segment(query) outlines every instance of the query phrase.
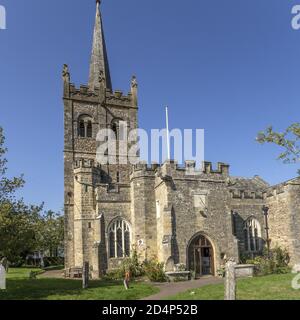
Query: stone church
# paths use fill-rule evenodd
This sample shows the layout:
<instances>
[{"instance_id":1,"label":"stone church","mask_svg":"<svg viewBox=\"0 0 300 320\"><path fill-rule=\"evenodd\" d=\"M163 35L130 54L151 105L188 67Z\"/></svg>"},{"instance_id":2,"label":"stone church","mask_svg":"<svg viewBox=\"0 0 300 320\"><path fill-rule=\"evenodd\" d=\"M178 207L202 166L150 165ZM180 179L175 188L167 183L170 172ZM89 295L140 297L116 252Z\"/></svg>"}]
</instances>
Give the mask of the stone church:
<instances>
[{"instance_id":1,"label":"stone church","mask_svg":"<svg viewBox=\"0 0 300 320\"><path fill-rule=\"evenodd\" d=\"M118 124L121 120L126 122L130 130L138 127L138 116L137 81L133 76L130 92L126 95L121 91L113 91L104 36L99 0L97 0L95 23L88 85L82 85L78 89L70 81L70 74L66 64L63 71L64 139L65 237L65 270L81 268L85 262L89 262L93 278L97 278L107 271L118 266L125 257L129 256L133 250L137 250L141 260L156 259L165 263L167 269L172 269L175 264L184 264L188 270L194 270L197 275L215 275L226 258L233 257L238 261L241 257L258 254L267 245L287 248L291 257L291 264L300 263L300 179L296 178L272 187L258 176L252 178L234 177L230 175L229 165L219 162L215 168L210 162L204 162L201 171L196 175L189 174L196 164L192 161L186 161L185 166L178 166L175 161L167 161L161 165L131 164L115 164L99 165L96 160L96 136L99 129L110 128L118 134Z\"/></svg>"}]
</instances>

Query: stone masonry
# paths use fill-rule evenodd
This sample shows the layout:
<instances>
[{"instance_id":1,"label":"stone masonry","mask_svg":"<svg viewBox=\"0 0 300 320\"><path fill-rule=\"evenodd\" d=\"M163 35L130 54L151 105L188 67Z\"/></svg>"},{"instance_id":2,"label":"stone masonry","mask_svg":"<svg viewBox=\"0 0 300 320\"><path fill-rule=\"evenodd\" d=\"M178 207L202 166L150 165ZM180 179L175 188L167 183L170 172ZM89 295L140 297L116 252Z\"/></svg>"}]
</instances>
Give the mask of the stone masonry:
<instances>
[{"instance_id":1,"label":"stone masonry","mask_svg":"<svg viewBox=\"0 0 300 320\"><path fill-rule=\"evenodd\" d=\"M90 67L89 85L77 88L70 81L70 74L67 64L63 70L64 132L65 229L65 269L81 268L85 262L89 263L93 278L97 278L106 272L118 266L133 250L137 250L140 260L155 259L166 264L166 268L171 269L180 263L200 275L215 274L227 258L233 258L237 261L244 256L254 256L262 251L266 241L265 224L262 207L269 206L269 222L271 246L278 245L289 250L292 264L300 264L300 179L296 178L276 186L270 186L258 176L252 178L230 177L229 166L220 162L215 170L210 162L204 162L201 171L196 175L190 174L196 165L193 161L186 161L185 166L178 166L175 161L168 161L161 165L148 165L143 163L122 165L116 164L99 165L96 160L96 136L100 129L110 128L118 134L118 128L120 121L126 122L130 130L138 127L137 115L138 111L137 88L136 77L132 78L130 92L126 95L119 91L113 91L110 76L99 1L97 1L96 18ZM117 158L124 156L118 153Z\"/></svg>"}]
</instances>

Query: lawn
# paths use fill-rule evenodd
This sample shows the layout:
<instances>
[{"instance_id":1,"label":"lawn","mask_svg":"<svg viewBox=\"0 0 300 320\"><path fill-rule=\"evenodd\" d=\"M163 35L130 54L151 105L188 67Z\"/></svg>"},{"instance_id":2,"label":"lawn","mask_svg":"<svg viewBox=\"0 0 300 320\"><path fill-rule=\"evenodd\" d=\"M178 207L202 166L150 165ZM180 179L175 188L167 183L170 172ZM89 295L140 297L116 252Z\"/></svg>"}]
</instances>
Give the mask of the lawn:
<instances>
[{"instance_id":1,"label":"lawn","mask_svg":"<svg viewBox=\"0 0 300 320\"><path fill-rule=\"evenodd\" d=\"M289 274L283 274L281 275L272 275L261 277L242 279L238 280L237 291L237 299L240 300L300 300L300 290L296 290L291 287L291 282L295 275ZM216 285L209 285L182 293L176 295L168 298L170 300L224 300L224 284L218 284Z\"/></svg>"},{"instance_id":2,"label":"lawn","mask_svg":"<svg viewBox=\"0 0 300 320\"><path fill-rule=\"evenodd\" d=\"M137 282L132 282L129 290L125 290L121 281L108 281L100 280L90 281L90 285L88 289L82 290L82 281L78 280L41 278L33 279L29 279L30 270L37 271L40 269L29 269L23 268L13 269L13 268L9 270L7 281L7 290L4 291L0 291L0 300L136 300L156 293L160 290L148 284Z\"/></svg>"}]
</instances>

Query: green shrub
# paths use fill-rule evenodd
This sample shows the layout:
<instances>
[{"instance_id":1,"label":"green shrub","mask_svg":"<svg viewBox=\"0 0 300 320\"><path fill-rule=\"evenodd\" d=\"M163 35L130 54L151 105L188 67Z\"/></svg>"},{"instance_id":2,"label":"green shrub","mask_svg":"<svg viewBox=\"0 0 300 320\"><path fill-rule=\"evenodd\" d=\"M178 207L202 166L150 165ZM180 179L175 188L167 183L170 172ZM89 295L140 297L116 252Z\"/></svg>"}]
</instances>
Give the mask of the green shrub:
<instances>
[{"instance_id":1,"label":"green shrub","mask_svg":"<svg viewBox=\"0 0 300 320\"><path fill-rule=\"evenodd\" d=\"M247 263L254 264L255 268L255 274L258 275L280 274L285 273L289 273L291 269L290 269L289 265L290 259L287 249L281 249L280 247L276 247L270 250L270 254L269 257L265 250L262 255L258 256L253 259L247 260Z\"/></svg>"},{"instance_id":2,"label":"green shrub","mask_svg":"<svg viewBox=\"0 0 300 320\"><path fill-rule=\"evenodd\" d=\"M111 270L108 272L106 274L103 278L109 280L123 280L125 275L124 271L120 268Z\"/></svg>"},{"instance_id":3,"label":"green shrub","mask_svg":"<svg viewBox=\"0 0 300 320\"><path fill-rule=\"evenodd\" d=\"M150 260L152 261L148 261L144 262L144 266L145 274L149 279L150 281L155 282L165 282L167 281L167 277L164 271L164 263L161 263L155 260Z\"/></svg>"},{"instance_id":4,"label":"green shrub","mask_svg":"<svg viewBox=\"0 0 300 320\"><path fill-rule=\"evenodd\" d=\"M138 255L136 250L134 250L131 257L126 257L122 262L120 267L116 269L110 271L106 274L105 278L112 280L120 280L124 279L126 272L129 272L131 278L135 278L143 276L145 272L144 273L143 265L139 263Z\"/></svg>"}]
</instances>

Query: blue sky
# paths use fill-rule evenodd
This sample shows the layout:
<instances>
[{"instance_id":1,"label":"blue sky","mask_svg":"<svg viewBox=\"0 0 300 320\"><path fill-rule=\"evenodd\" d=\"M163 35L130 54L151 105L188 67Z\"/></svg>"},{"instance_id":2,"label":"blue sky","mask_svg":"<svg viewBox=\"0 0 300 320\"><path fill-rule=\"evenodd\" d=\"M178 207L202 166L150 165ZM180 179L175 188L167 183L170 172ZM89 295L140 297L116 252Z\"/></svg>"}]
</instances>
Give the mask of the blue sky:
<instances>
[{"instance_id":1,"label":"blue sky","mask_svg":"<svg viewBox=\"0 0 300 320\"><path fill-rule=\"evenodd\" d=\"M300 1L272 0L214 0L153 0L149 1L131 0L103 0L102 11L112 77L114 89L129 90L131 74L136 74L139 82L139 117L140 127L147 129L164 127L164 105L168 104L170 108L170 128L204 128L206 137L205 151L207 160L214 162L220 161L230 163L232 175L247 176L259 175L272 184L295 177L297 169L296 165L285 165L275 159L280 149L272 146L261 146L255 142L256 133L272 123L277 130L282 130L292 122L299 121L300 87L299 73L300 63L300 32L291 28L291 8ZM26 185L19 195L32 204L44 201L47 209L60 210L63 205L63 116L61 70L64 63L69 64L72 80L76 85L87 83L95 9L95 0L53 0L49 1L33 0L0 0L0 4L7 8L7 31L0 30L0 125L4 127L7 141L10 176L25 173Z\"/></svg>"}]
</instances>

